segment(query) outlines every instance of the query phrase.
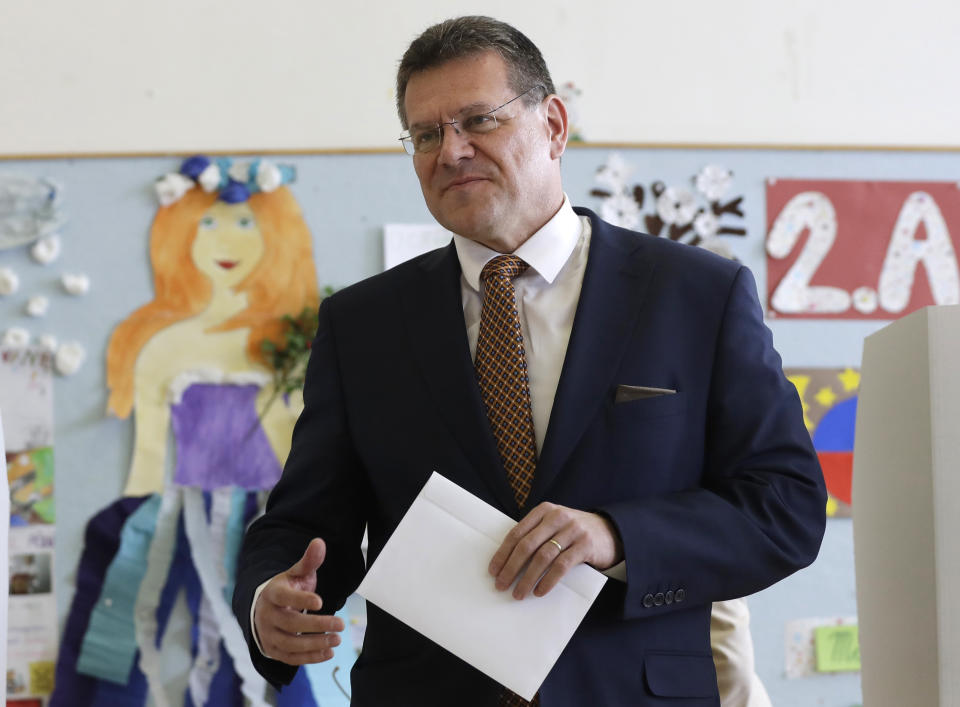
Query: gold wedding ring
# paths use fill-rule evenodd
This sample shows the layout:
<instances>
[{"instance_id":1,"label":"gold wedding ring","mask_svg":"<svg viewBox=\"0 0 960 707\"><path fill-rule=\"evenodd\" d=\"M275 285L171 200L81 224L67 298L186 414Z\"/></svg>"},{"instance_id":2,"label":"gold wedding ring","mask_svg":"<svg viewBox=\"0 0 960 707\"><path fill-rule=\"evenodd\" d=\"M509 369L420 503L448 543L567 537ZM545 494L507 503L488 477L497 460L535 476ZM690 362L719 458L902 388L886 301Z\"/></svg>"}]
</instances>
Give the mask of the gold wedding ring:
<instances>
[{"instance_id":1,"label":"gold wedding ring","mask_svg":"<svg viewBox=\"0 0 960 707\"><path fill-rule=\"evenodd\" d=\"M557 547L558 551L562 553L563 549L563 548L560 543L556 540L551 538L548 542L552 543L553 544Z\"/></svg>"}]
</instances>

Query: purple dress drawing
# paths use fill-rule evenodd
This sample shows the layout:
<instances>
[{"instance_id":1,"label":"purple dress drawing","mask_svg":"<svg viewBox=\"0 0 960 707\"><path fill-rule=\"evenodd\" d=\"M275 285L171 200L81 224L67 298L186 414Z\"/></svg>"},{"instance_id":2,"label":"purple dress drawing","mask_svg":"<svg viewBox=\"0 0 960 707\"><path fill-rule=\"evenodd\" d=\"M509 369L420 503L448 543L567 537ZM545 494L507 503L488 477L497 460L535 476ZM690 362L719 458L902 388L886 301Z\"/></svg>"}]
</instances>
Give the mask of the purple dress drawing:
<instances>
[{"instance_id":1,"label":"purple dress drawing","mask_svg":"<svg viewBox=\"0 0 960 707\"><path fill-rule=\"evenodd\" d=\"M193 383L184 392L180 400L171 406L172 425L176 447L175 483L182 486L196 487L207 490L233 485L250 490L271 489L280 477L281 466L260 424L255 403L260 386L252 384Z\"/></svg>"}]
</instances>

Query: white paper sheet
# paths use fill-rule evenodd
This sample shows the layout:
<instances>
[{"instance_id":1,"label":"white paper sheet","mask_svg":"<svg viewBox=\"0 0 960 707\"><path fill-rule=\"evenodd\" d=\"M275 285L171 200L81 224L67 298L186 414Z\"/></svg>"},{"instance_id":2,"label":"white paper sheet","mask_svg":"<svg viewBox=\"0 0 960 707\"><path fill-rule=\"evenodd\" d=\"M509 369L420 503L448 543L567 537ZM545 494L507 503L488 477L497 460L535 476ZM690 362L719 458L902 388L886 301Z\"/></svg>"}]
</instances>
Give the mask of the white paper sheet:
<instances>
[{"instance_id":1,"label":"white paper sheet","mask_svg":"<svg viewBox=\"0 0 960 707\"><path fill-rule=\"evenodd\" d=\"M451 233L438 224L434 223L422 224L394 223L384 225L384 266L385 270L431 250L445 246L449 243L452 237Z\"/></svg>"},{"instance_id":2,"label":"white paper sheet","mask_svg":"<svg viewBox=\"0 0 960 707\"><path fill-rule=\"evenodd\" d=\"M0 350L0 407L4 412L4 426L6 450L10 452L20 452L53 446L53 355L36 348L15 349L4 347Z\"/></svg>"},{"instance_id":3,"label":"white paper sheet","mask_svg":"<svg viewBox=\"0 0 960 707\"><path fill-rule=\"evenodd\" d=\"M547 596L514 600L510 591L498 592L487 570L490 559L516 521L434 472L405 515L359 587L357 593L528 700L532 699L606 581L605 576L586 565L576 566Z\"/></svg>"}]
</instances>

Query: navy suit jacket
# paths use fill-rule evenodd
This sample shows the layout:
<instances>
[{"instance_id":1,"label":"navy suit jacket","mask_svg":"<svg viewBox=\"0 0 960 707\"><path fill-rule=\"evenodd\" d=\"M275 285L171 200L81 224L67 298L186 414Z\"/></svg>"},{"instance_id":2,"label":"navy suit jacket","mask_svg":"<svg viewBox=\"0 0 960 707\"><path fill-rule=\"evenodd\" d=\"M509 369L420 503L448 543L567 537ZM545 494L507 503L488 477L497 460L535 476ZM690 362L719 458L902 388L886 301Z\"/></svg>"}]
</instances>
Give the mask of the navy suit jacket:
<instances>
[{"instance_id":1,"label":"navy suit jacket","mask_svg":"<svg viewBox=\"0 0 960 707\"><path fill-rule=\"evenodd\" d=\"M527 508L546 501L607 514L622 536L628 582L608 582L540 689L542 707L597 705L719 705L709 639L710 602L754 593L814 561L824 531L826 493L795 389L785 378L759 305L754 279L747 268L699 249L613 227L580 208L592 221L592 237L582 290L550 420ZM263 516L250 528L243 547L233 603L258 669L275 685L290 681L294 668L262 657L250 639L249 610L255 587L297 562L309 540L318 535L327 542L327 559L318 572L318 592L332 614L355 589L365 572L359 541L368 523L371 564L433 470L519 520L522 516L505 477L475 381L462 312L459 262L452 244L338 292L323 302L304 389L305 408L294 431L292 451ZM497 705L498 684L376 607L369 605L365 644L350 676L354 706ZM616 388L621 384L672 389L677 393L616 403Z\"/></svg>"}]
</instances>

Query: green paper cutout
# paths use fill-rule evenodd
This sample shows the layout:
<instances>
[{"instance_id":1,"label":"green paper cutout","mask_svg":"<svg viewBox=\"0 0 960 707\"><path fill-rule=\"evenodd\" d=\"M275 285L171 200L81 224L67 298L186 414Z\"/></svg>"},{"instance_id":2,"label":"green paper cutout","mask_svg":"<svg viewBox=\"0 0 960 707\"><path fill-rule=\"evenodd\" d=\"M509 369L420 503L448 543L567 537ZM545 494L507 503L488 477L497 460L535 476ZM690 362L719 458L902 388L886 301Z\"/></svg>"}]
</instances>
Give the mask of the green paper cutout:
<instances>
[{"instance_id":1,"label":"green paper cutout","mask_svg":"<svg viewBox=\"0 0 960 707\"><path fill-rule=\"evenodd\" d=\"M816 671L821 672L855 672L861 669L858 629L857 625L819 626L814 631L816 663Z\"/></svg>"}]
</instances>

